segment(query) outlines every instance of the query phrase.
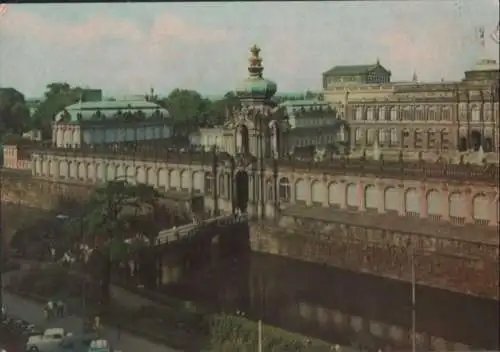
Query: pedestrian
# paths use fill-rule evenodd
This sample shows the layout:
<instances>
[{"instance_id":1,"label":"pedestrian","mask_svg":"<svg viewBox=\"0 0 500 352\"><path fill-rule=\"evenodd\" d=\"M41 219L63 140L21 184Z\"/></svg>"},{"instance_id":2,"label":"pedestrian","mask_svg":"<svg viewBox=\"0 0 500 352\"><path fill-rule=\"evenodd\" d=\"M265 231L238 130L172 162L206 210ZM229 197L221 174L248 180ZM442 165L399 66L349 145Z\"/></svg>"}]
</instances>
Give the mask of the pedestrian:
<instances>
[{"instance_id":1,"label":"pedestrian","mask_svg":"<svg viewBox=\"0 0 500 352\"><path fill-rule=\"evenodd\" d=\"M51 320L53 316L54 308L54 304L50 299L47 303L47 309L48 315L48 319Z\"/></svg>"},{"instance_id":2,"label":"pedestrian","mask_svg":"<svg viewBox=\"0 0 500 352\"><path fill-rule=\"evenodd\" d=\"M57 314L58 317L61 318L64 316L64 303L59 299L56 304Z\"/></svg>"}]
</instances>

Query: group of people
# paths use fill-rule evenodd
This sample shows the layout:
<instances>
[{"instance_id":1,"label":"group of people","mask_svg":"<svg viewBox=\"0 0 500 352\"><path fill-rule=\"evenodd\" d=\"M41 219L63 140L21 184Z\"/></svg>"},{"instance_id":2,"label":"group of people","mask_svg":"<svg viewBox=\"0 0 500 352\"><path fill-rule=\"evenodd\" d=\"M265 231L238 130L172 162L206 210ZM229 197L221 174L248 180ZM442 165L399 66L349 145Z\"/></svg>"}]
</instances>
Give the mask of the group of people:
<instances>
[{"instance_id":1,"label":"group of people","mask_svg":"<svg viewBox=\"0 0 500 352\"><path fill-rule=\"evenodd\" d=\"M63 301L59 300L55 302L50 300L51 301L48 301L44 308L44 312L46 320L51 320L55 318L60 318L64 317L65 313L65 305Z\"/></svg>"}]
</instances>

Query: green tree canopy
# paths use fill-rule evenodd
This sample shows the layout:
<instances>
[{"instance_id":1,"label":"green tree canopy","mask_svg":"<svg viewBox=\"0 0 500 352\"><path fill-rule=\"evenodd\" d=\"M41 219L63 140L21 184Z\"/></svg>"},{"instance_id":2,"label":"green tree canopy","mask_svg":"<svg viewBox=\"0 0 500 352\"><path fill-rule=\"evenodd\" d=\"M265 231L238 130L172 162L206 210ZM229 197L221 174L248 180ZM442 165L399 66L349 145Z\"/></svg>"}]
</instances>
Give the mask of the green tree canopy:
<instances>
[{"instance_id":1,"label":"green tree canopy","mask_svg":"<svg viewBox=\"0 0 500 352\"><path fill-rule=\"evenodd\" d=\"M0 133L2 136L6 133L18 134L19 135L29 129L30 114L23 94L13 88L0 88Z\"/></svg>"},{"instance_id":2,"label":"green tree canopy","mask_svg":"<svg viewBox=\"0 0 500 352\"><path fill-rule=\"evenodd\" d=\"M51 135L51 124L56 114L63 110L64 108L77 102L81 99L82 89L79 87L72 87L67 83L62 83L51 83L46 86L46 91L44 94L45 99L40 103L33 117L33 123L35 127L41 130L44 138L49 138Z\"/></svg>"}]
</instances>

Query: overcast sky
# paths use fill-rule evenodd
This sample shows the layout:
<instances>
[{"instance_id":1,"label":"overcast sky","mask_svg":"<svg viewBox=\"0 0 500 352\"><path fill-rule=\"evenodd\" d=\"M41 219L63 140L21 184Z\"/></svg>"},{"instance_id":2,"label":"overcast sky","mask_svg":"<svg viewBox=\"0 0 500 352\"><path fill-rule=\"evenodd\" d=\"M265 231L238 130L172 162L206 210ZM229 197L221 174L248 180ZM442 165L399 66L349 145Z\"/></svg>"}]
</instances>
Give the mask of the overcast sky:
<instances>
[{"instance_id":1,"label":"overcast sky","mask_svg":"<svg viewBox=\"0 0 500 352\"><path fill-rule=\"evenodd\" d=\"M321 73L336 65L375 63L378 56L385 67L392 70L394 80L410 80L415 69L420 80L457 79L481 57L498 58L498 47L489 37L499 21L498 0L407 1L297 2L166 3L150 4L78 4L10 5L0 20L0 87L13 86L29 97L41 96L47 83L57 81L103 89L106 95L114 95L144 93L152 85L162 95L177 87L195 89L204 94L219 94L230 90L247 75L248 49L254 43L261 47L266 77L277 82L279 91L289 92L321 89ZM487 48L482 52L476 35L478 26L485 26Z\"/></svg>"}]
</instances>

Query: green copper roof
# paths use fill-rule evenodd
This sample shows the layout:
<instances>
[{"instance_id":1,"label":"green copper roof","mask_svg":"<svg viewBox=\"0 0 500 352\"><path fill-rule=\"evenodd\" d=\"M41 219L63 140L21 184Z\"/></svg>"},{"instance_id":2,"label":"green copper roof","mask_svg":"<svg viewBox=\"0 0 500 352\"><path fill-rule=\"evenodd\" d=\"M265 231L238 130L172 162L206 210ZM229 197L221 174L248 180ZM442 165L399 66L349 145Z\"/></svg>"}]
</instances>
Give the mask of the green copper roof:
<instances>
[{"instance_id":1,"label":"green copper roof","mask_svg":"<svg viewBox=\"0 0 500 352\"><path fill-rule=\"evenodd\" d=\"M250 64L248 68L249 73L249 77L240 84L236 90L237 95L242 98L256 98L271 99L277 91L277 87L276 83L270 80L263 78L262 71L263 73L262 58L259 56L260 50L255 44L250 50L252 54L249 60Z\"/></svg>"},{"instance_id":2,"label":"green copper roof","mask_svg":"<svg viewBox=\"0 0 500 352\"><path fill-rule=\"evenodd\" d=\"M145 114L146 118L152 117L157 110L167 118L169 115L168 111L157 104L146 101L125 101L92 101L73 104L65 108L70 117L69 122L77 122L78 120L77 114L82 114L82 120L90 120L97 111L100 111L105 117L111 117L120 111L123 113L126 112L136 112L141 111ZM60 121L64 113L64 110L56 114L55 121Z\"/></svg>"},{"instance_id":3,"label":"green copper roof","mask_svg":"<svg viewBox=\"0 0 500 352\"><path fill-rule=\"evenodd\" d=\"M257 77L249 77L243 81L241 85L236 89L237 95L261 95L266 98L271 98L275 94L277 90L277 86L275 82L263 78Z\"/></svg>"}]
</instances>

